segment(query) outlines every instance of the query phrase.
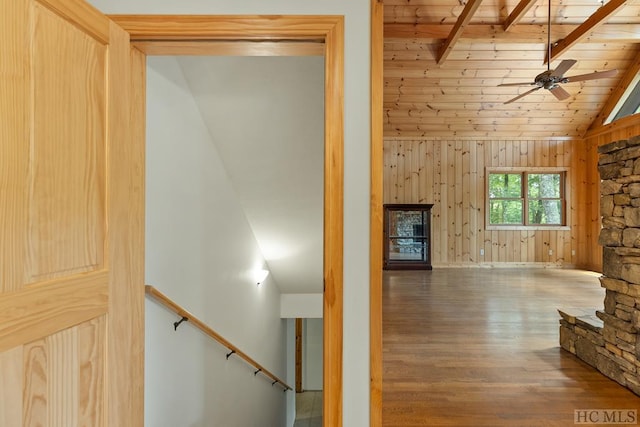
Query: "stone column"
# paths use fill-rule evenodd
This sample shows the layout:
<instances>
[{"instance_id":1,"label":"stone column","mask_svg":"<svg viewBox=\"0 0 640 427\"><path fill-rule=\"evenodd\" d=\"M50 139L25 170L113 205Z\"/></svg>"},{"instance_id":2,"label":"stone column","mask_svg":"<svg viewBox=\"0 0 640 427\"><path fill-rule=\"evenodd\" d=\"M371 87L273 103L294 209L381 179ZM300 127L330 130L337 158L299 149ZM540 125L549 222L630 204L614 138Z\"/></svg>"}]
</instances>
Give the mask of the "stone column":
<instances>
[{"instance_id":1,"label":"stone column","mask_svg":"<svg viewBox=\"0 0 640 427\"><path fill-rule=\"evenodd\" d=\"M601 180L600 189L600 208L602 220L602 227L599 238L599 244L603 246L603 275L600 280L601 284L606 290L603 311L598 311L597 315L603 322L601 333L604 340L604 346L596 348L597 354L594 366L606 376L629 388L636 394L640 394L640 379L639 375L640 343L638 339L638 330L640 326L640 136L625 140L617 141L599 147L599 159L598 166Z\"/></svg>"}]
</instances>

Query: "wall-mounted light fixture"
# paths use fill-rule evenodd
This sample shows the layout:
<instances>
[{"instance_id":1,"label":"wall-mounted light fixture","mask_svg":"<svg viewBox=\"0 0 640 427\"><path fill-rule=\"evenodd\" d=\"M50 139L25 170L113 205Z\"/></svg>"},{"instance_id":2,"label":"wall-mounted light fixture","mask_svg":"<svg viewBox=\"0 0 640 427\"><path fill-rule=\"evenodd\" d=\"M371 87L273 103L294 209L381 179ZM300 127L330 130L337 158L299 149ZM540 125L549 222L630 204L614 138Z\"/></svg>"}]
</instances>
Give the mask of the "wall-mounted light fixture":
<instances>
[{"instance_id":1,"label":"wall-mounted light fixture","mask_svg":"<svg viewBox=\"0 0 640 427\"><path fill-rule=\"evenodd\" d=\"M263 283L269 274L269 270L263 269L259 269L255 271L255 279L257 283L258 287L261 283Z\"/></svg>"}]
</instances>

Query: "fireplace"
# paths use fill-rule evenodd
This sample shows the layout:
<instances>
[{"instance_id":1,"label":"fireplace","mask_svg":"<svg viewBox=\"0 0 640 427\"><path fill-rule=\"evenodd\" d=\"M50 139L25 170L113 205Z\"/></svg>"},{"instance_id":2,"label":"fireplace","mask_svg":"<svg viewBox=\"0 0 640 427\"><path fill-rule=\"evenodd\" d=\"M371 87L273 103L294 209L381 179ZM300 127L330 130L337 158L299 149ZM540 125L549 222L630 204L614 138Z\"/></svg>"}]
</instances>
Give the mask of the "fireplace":
<instances>
[{"instance_id":1,"label":"fireplace","mask_svg":"<svg viewBox=\"0 0 640 427\"><path fill-rule=\"evenodd\" d=\"M560 343L563 349L569 351L607 376L640 395L640 343L638 336L640 325L640 135L629 139L614 142L599 147L600 201L600 211L602 222L599 243L603 248L603 274L600 281L606 292L603 309L598 310L578 309L560 309Z\"/></svg>"}]
</instances>

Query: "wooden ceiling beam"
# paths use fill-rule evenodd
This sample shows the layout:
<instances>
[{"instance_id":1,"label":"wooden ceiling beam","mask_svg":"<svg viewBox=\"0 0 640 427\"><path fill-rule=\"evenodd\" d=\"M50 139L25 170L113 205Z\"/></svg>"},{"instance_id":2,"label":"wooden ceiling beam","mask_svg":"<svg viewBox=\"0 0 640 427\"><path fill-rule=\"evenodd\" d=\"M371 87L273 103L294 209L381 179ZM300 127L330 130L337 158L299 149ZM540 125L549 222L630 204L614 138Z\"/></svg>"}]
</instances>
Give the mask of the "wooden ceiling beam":
<instances>
[{"instance_id":1,"label":"wooden ceiling beam","mask_svg":"<svg viewBox=\"0 0 640 427\"><path fill-rule=\"evenodd\" d=\"M453 48L456 42L459 38L473 16L480 4L482 0L468 0L466 5L452 29L449 35L439 50L437 61L438 64L442 64Z\"/></svg>"},{"instance_id":2,"label":"wooden ceiling beam","mask_svg":"<svg viewBox=\"0 0 640 427\"><path fill-rule=\"evenodd\" d=\"M470 24L465 27L465 32L459 35L460 39L480 41L497 41L507 43L539 42L546 43L547 39L547 32L546 25L538 24L521 24L514 27L507 33L500 25L481 24ZM392 38L403 39L420 39L424 43L437 42L447 38L453 29L453 25L429 24L402 24L390 23L384 25L384 35L386 39ZM640 24L603 24L586 34L586 41L597 43L609 42L628 43L637 43L640 32ZM553 33L556 37L565 38L579 27L578 25L562 24L553 26Z\"/></svg>"},{"instance_id":3,"label":"wooden ceiling beam","mask_svg":"<svg viewBox=\"0 0 640 427\"><path fill-rule=\"evenodd\" d=\"M522 18L531 8L535 4L537 0L521 0L515 8L510 14L505 21L503 25L503 30L506 32L513 26L519 22Z\"/></svg>"},{"instance_id":4,"label":"wooden ceiling beam","mask_svg":"<svg viewBox=\"0 0 640 427\"><path fill-rule=\"evenodd\" d=\"M612 92L600 111L589 127L589 131L592 131L597 128L604 125L604 121L608 118L626 91L630 86L640 71L640 50L639 50L633 62L629 66L620 80L615 86Z\"/></svg>"},{"instance_id":5,"label":"wooden ceiling beam","mask_svg":"<svg viewBox=\"0 0 640 427\"><path fill-rule=\"evenodd\" d=\"M552 61L558 58L561 54L565 52L578 42L584 38L595 29L595 28L604 24L605 20L627 3L627 0L610 0L600 8L587 19L584 23L580 25L566 37L553 45L551 49L551 55L550 60Z\"/></svg>"}]
</instances>

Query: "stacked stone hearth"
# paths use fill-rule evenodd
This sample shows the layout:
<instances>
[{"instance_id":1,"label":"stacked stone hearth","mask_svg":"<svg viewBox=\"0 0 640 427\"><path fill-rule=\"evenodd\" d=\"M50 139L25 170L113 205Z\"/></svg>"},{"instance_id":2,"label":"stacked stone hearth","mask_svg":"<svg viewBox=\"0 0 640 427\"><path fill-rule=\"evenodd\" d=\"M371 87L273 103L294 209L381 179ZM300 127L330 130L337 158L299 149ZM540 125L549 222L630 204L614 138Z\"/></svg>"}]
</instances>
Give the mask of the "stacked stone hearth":
<instances>
[{"instance_id":1,"label":"stacked stone hearth","mask_svg":"<svg viewBox=\"0 0 640 427\"><path fill-rule=\"evenodd\" d=\"M640 342L638 332L640 328L640 136L618 141L599 147L599 162L602 227L598 243L603 246L603 275L599 280L606 291L603 310L560 309L560 344L566 350L574 354L607 376L640 395Z\"/></svg>"}]
</instances>

